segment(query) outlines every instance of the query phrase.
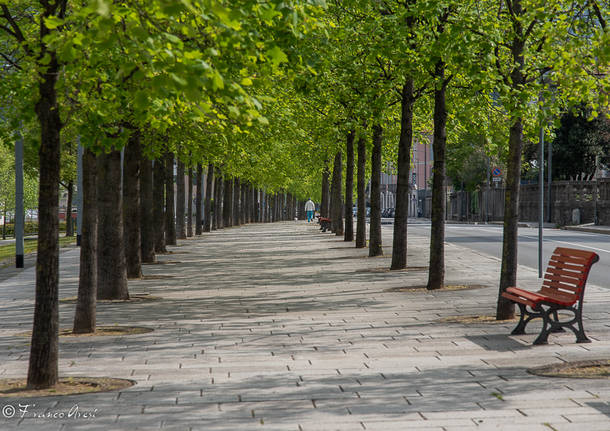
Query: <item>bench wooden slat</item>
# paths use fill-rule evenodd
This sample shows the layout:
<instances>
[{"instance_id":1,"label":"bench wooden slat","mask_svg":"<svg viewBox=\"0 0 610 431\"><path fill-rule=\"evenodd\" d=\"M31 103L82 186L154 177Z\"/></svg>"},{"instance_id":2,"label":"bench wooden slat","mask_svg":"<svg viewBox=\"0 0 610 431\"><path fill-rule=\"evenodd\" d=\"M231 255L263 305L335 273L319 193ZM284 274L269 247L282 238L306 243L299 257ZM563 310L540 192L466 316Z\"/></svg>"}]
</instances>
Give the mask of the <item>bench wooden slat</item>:
<instances>
[{"instance_id":1,"label":"bench wooden slat","mask_svg":"<svg viewBox=\"0 0 610 431\"><path fill-rule=\"evenodd\" d=\"M554 276L561 277L565 277L573 279L577 282L579 283L583 281L584 279L584 274L581 272L567 271L563 269L559 269L551 267L547 267L547 271L546 272L553 275Z\"/></svg>"},{"instance_id":2,"label":"bench wooden slat","mask_svg":"<svg viewBox=\"0 0 610 431\"><path fill-rule=\"evenodd\" d=\"M550 261L559 263L564 264L568 263L569 264L574 264L583 267L585 266L587 262L586 259L585 259L578 257L573 258L568 256L558 256L555 255L551 256Z\"/></svg>"},{"instance_id":3,"label":"bench wooden slat","mask_svg":"<svg viewBox=\"0 0 610 431\"><path fill-rule=\"evenodd\" d=\"M571 248L561 247L557 247L554 252L554 254L557 254L571 256L576 256L581 257L587 260L594 258L597 254L595 252L584 250Z\"/></svg>"},{"instance_id":4,"label":"bench wooden slat","mask_svg":"<svg viewBox=\"0 0 610 431\"><path fill-rule=\"evenodd\" d=\"M561 263L553 261L549 261L547 268L553 268L573 271L580 272L582 271L584 266L582 265L578 265Z\"/></svg>"},{"instance_id":5,"label":"bench wooden slat","mask_svg":"<svg viewBox=\"0 0 610 431\"><path fill-rule=\"evenodd\" d=\"M516 296L506 292L503 292L502 295L503 297L516 302L520 302L530 306L530 307L534 307L535 306L535 302Z\"/></svg>"},{"instance_id":6,"label":"bench wooden slat","mask_svg":"<svg viewBox=\"0 0 610 431\"><path fill-rule=\"evenodd\" d=\"M544 287L538 292L543 296L545 301L552 302L566 306L570 306L577 302L579 298L579 295L567 294L562 294L561 292L557 292L556 290Z\"/></svg>"},{"instance_id":7,"label":"bench wooden slat","mask_svg":"<svg viewBox=\"0 0 610 431\"><path fill-rule=\"evenodd\" d=\"M560 277L551 274L545 273L543 282L544 284L547 280L551 283L558 283L566 286L565 288L572 290L576 289L580 289L582 284L580 281L560 276Z\"/></svg>"},{"instance_id":8,"label":"bench wooden slat","mask_svg":"<svg viewBox=\"0 0 610 431\"><path fill-rule=\"evenodd\" d=\"M569 291L570 292L579 293L582 289L581 287L575 286L570 285L556 281L549 280L545 279L543 282L543 286L545 286L552 289Z\"/></svg>"}]
</instances>

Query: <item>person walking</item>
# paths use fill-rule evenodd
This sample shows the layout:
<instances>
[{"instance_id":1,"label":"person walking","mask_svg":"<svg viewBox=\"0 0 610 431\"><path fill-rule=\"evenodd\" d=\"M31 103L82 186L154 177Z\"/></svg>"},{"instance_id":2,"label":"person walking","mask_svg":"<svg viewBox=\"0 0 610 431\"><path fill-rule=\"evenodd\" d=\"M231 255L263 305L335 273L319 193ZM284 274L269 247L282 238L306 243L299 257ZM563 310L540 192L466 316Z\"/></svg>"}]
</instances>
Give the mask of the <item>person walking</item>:
<instances>
[{"instance_id":1,"label":"person walking","mask_svg":"<svg viewBox=\"0 0 610 431\"><path fill-rule=\"evenodd\" d=\"M315 206L314 202L310 199L308 199L308 200L305 204L305 209L307 216L307 221L308 223L312 221L314 216Z\"/></svg>"}]
</instances>

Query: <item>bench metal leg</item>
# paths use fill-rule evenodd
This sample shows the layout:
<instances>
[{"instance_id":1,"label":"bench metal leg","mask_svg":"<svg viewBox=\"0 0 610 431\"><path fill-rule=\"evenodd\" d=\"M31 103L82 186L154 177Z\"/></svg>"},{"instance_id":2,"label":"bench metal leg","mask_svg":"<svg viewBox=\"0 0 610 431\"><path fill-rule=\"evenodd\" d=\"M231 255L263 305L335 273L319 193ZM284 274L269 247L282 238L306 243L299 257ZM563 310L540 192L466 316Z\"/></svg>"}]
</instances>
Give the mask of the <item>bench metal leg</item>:
<instances>
[{"instance_id":1,"label":"bench metal leg","mask_svg":"<svg viewBox=\"0 0 610 431\"><path fill-rule=\"evenodd\" d=\"M565 332L565 331L561 325L553 325L553 326L550 330L551 333L558 333ZM552 314L553 314L553 321L558 324L560 323L558 315L557 310L554 310Z\"/></svg>"},{"instance_id":2,"label":"bench metal leg","mask_svg":"<svg viewBox=\"0 0 610 431\"><path fill-rule=\"evenodd\" d=\"M525 328L530 319L525 320L525 317L527 313L525 304L517 303L519 307L520 311L520 319L516 327L515 327L511 333L511 335L524 335L525 333Z\"/></svg>"},{"instance_id":3,"label":"bench metal leg","mask_svg":"<svg viewBox=\"0 0 610 431\"><path fill-rule=\"evenodd\" d=\"M515 303L519 306L520 312L520 319L516 326L511 333L511 335L522 335L526 334L525 329L528 323L532 320L536 318L543 318L543 310L533 309L533 311L527 311L527 306L521 303Z\"/></svg>"},{"instance_id":4,"label":"bench metal leg","mask_svg":"<svg viewBox=\"0 0 610 431\"><path fill-rule=\"evenodd\" d=\"M552 322L549 316L552 312L550 309L547 311L542 310L543 325L540 333L533 343L535 345L542 345L548 343L548 337L551 332L552 328Z\"/></svg>"},{"instance_id":5,"label":"bench metal leg","mask_svg":"<svg viewBox=\"0 0 610 431\"><path fill-rule=\"evenodd\" d=\"M564 327L568 327L576 336L576 343L590 343L591 341L585 334L582 319L582 313L580 308L575 309L571 307L561 308L561 309L573 312L574 316L571 320L562 322L558 319L558 309L554 307L550 307L547 311L543 312L543 327L539 335L533 344L537 345L542 344L547 344L548 337L549 333L564 332Z\"/></svg>"},{"instance_id":6,"label":"bench metal leg","mask_svg":"<svg viewBox=\"0 0 610 431\"><path fill-rule=\"evenodd\" d=\"M575 318L578 328L574 330L573 325L570 326L575 333L577 339L576 343L590 343L591 341L585 334L582 319L582 311L579 306L575 311Z\"/></svg>"}]
</instances>

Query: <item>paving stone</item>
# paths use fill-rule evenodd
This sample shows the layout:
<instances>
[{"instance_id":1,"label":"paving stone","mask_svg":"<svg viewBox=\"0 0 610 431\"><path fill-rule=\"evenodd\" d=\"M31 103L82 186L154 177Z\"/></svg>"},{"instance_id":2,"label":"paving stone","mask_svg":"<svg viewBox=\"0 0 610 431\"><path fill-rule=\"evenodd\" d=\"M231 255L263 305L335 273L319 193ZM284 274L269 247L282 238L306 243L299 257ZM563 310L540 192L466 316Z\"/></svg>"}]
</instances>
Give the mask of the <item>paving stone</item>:
<instances>
[{"instance_id":1,"label":"paving stone","mask_svg":"<svg viewBox=\"0 0 610 431\"><path fill-rule=\"evenodd\" d=\"M447 284L477 283L489 286L477 290L398 292L387 289L427 283L427 271L388 272L389 256L368 259L366 252L301 222L248 225L209 233L184 241L157 259L174 263L143 266L146 279L130 281L130 293L149 294L163 299L152 302L98 304L98 325L142 325L155 331L131 336L60 339L60 374L64 376L111 376L136 380L136 386L118 392L28 399L42 409L97 408L100 413L90 422L33 419L19 420L0 416L0 430L194 430L217 431L272 430L290 431L329 430L505 430L609 430L610 390L605 379L584 380L536 377L527 373L528 368L567 361L607 358L610 354L610 291L594 286L588 287L584 322L593 344L575 344L572 333L551 336L547 346L531 346L537 327L534 323L525 336L508 336L515 323L456 324L438 320L451 315L494 314L500 261L456 245L446 246ZM28 338L15 335L31 329L35 271L30 268L3 279L0 294L0 378L23 377L27 371ZM61 251L60 297L77 295L78 249ZM411 266L427 266L428 239L409 235L409 261ZM539 285L536 271L519 267L519 284L533 288ZM60 303L61 327L70 327L75 304ZM382 227L384 244L391 244L391 226ZM0 399L0 406L26 400Z\"/></svg>"}]
</instances>

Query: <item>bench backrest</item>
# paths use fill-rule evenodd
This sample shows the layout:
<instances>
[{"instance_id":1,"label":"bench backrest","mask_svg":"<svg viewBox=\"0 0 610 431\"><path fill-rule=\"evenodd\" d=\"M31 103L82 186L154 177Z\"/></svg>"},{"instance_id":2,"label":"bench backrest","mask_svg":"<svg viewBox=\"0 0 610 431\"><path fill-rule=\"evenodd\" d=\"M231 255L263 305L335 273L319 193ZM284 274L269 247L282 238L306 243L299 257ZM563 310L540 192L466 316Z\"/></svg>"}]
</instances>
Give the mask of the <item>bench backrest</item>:
<instances>
[{"instance_id":1,"label":"bench backrest","mask_svg":"<svg viewBox=\"0 0 610 431\"><path fill-rule=\"evenodd\" d=\"M574 302L581 299L591 266L599 260L599 256L593 252L562 247L557 247L550 258L544 278L541 293L552 296L559 296L566 300L570 300Z\"/></svg>"}]
</instances>

